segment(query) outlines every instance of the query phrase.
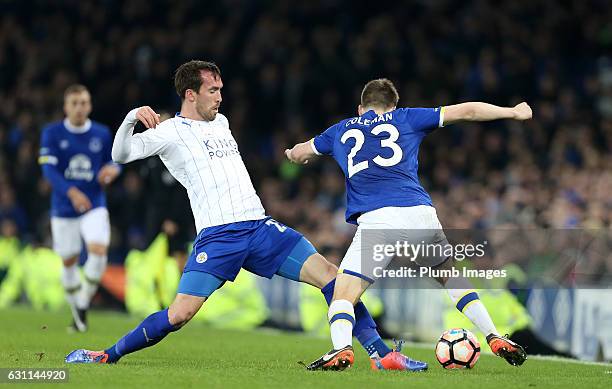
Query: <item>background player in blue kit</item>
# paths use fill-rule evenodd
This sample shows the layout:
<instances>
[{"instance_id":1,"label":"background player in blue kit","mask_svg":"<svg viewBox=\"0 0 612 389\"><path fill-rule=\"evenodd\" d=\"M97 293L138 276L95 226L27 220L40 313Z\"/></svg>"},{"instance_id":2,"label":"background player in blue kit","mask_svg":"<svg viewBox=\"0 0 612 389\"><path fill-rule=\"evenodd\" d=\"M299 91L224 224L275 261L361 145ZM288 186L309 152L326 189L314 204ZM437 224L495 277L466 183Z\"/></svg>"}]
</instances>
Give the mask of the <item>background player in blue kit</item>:
<instances>
[{"instance_id":1,"label":"background player in blue kit","mask_svg":"<svg viewBox=\"0 0 612 389\"><path fill-rule=\"evenodd\" d=\"M49 124L43 129L41 134L39 163L42 167L43 175L52 185L51 204L51 226L54 250L63 260L62 282L72 312L73 320L72 328L82 332L87 330L86 313L91 299L96 291L107 264L107 250L110 240L110 224L103 187L111 183L120 174L120 167L111 161L112 137L107 127L88 118L92 108L90 93L84 85L72 85L66 89L64 96L64 110L66 117L63 121ZM78 266L78 259L82 249L81 239L85 241L87 252L87 260L83 266L84 282L81 281Z\"/></svg>"},{"instance_id":2,"label":"background player in blue kit","mask_svg":"<svg viewBox=\"0 0 612 389\"><path fill-rule=\"evenodd\" d=\"M301 143L286 151L287 159L297 163L306 163L316 155L332 155L346 176L347 202L346 221L358 225L355 236L341 264L333 300L328 312L333 346L332 350L310 365L308 369L325 369L331 366L347 367L353 363L352 338L351 333L354 321L353 305L374 281L373 277L362 265L365 250L362 246L362 231L368 231L375 244L394 244L399 241L443 245L448 244L429 195L420 184L417 173L419 145L425 136L438 127L462 121L485 121L501 119L528 120L533 114L526 102L510 108L477 102L471 102L436 108L397 108L399 95L393 83L387 79L379 79L368 82L363 89L357 117L342 120L308 142ZM486 336L492 351L514 365L521 365L527 357L523 348L505 337L499 335L488 313L469 281L463 278L438 278L439 282L445 286L456 307L470 319ZM453 261L445 256L416 259L419 265L438 268L450 268ZM372 367L382 369L396 364L391 354L384 358L372 361ZM388 255L381 265L386 266L393 257Z\"/></svg>"},{"instance_id":3,"label":"background player in blue kit","mask_svg":"<svg viewBox=\"0 0 612 389\"><path fill-rule=\"evenodd\" d=\"M175 117L160 123L159 116L148 106L137 108L129 112L116 134L112 150L113 160L123 163L158 155L169 171L187 190L198 233L180 281L175 299L169 308L152 314L115 344L101 351L76 349L66 357L66 363L115 363L125 355L154 345L189 322L211 295L227 281L233 281L241 269L269 278L275 275L310 284L321 289L327 301L331 302L337 268L326 260L300 233L268 217L254 188L230 129L228 119L219 112L223 84L219 68L212 62L194 60L181 65L175 73L175 88L182 101L181 110ZM356 301L354 312L355 325L352 331L372 359L392 354L403 363L396 370L422 370L428 365L412 360L388 347L377 332L376 325L363 303ZM140 120L149 130L133 135L134 126Z\"/></svg>"}]
</instances>

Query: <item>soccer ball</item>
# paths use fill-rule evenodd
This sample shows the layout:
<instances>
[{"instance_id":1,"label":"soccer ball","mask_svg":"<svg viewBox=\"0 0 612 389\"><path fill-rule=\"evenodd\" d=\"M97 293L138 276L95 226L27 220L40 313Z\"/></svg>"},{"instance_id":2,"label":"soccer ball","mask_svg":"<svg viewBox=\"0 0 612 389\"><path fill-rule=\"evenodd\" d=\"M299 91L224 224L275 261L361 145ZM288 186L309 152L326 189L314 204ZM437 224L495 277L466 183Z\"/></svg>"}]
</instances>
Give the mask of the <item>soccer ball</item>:
<instances>
[{"instance_id":1,"label":"soccer ball","mask_svg":"<svg viewBox=\"0 0 612 389\"><path fill-rule=\"evenodd\" d=\"M454 328L444 332L437 343L435 351L437 359L444 368L449 369L473 368L480 356L480 344L474 335L468 330L460 328Z\"/></svg>"}]
</instances>

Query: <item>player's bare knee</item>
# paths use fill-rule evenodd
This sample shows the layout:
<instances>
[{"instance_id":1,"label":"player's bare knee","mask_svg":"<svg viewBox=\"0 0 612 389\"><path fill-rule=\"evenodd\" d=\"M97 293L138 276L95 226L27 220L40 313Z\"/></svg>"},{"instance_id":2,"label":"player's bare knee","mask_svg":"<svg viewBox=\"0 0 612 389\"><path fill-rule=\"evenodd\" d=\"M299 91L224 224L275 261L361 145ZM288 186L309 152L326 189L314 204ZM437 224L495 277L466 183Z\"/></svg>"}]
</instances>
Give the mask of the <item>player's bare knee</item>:
<instances>
[{"instance_id":1,"label":"player's bare knee","mask_svg":"<svg viewBox=\"0 0 612 389\"><path fill-rule=\"evenodd\" d=\"M206 298L202 297L178 294L174 301L170 306L168 310L169 322L176 327L180 328L181 327L188 323L199 310Z\"/></svg>"},{"instance_id":2,"label":"player's bare knee","mask_svg":"<svg viewBox=\"0 0 612 389\"><path fill-rule=\"evenodd\" d=\"M63 263L65 267L68 267L72 266L77 263L78 259L78 256L74 256L69 258L63 259Z\"/></svg>"},{"instance_id":3,"label":"player's bare knee","mask_svg":"<svg viewBox=\"0 0 612 389\"><path fill-rule=\"evenodd\" d=\"M328 261L323 257L321 257L321 266L319 270L316 274L316 278L315 283L316 281L318 287L322 288L336 278L338 270L336 266Z\"/></svg>"},{"instance_id":4,"label":"player's bare knee","mask_svg":"<svg viewBox=\"0 0 612 389\"><path fill-rule=\"evenodd\" d=\"M331 280L335 279L338 273L338 267L332 263L326 260L326 265L325 274L327 283L331 282Z\"/></svg>"},{"instance_id":5,"label":"player's bare knee","mask_svg":"<svg viewBox=\"0 0 612 389\"><path fill-rule=\"evenodd\" d=\"M337 267L332 263L328 261L319 253L314 253L305 262L300 272L300 281L312 285L321 289L335 278L337 273Z\"/></svg>"},{"instance_id":6,"label":"player's bare knee","mask_svg":"<svg viewBox=\"0 0 612 389\"><path fill-rule=\"evenodd\" d=\"M88 254L89 253L102 256L106 256L107 254L107 246L102 244L92 243L91 243L87 245Z\"/></svg>"},{"instance_id":7,"label":"player's bare knee","mask_svg":"<svg viewBox=\"0 0 612 389\"><path fill-rule=\"evenodd\" d=\"M176 327L180 328L189 322L193 317L196 314L197 310L190 307L183 306L173 309L169 309L169 322Z\"/></svg>"},{"instance_id":8,"label":"player's bare knee","mask_svg":"<svg viewBox=\"0 0 612 389\"><path fill-rule=\"evenodd\" d=\"M345 274L338 274L336 280L333 298L335 300L347 300L355 304L357 303L363 293L367 288L370 284L366 281L354 276Z\"/></svg>"},{"instance_id":9,"label":"player's bare knee","mask_svg":"<svg viewBox=\"0 0 612 389\"><path fill-rule=\"evenodd\" d=\"M184 310L178 310L180 311L176 311L171 315L169 315L169 320L171 324L178 328L180 328L186 324L192 319L195 314L195 312L194 311Z\"/></svg>"}]
</instances>

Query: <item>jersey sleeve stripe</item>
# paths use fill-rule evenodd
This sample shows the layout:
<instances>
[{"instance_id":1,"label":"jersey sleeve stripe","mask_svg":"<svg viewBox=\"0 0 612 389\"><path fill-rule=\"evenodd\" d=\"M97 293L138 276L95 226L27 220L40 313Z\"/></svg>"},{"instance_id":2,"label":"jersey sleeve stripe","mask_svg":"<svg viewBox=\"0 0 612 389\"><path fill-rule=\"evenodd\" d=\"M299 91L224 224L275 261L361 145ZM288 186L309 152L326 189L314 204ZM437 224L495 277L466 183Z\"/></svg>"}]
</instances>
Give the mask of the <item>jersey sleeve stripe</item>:
<instances>
[{"instance_id":1,"label":"jersey sleeve stripe","mask_svg":"<svg viewBox=\"0 0 612 389\"><path fill-rule=\"evenodd\" d=\"M441 107L440 110L439 121L439 125L438 127L440 128L444 127L444 119L445 107Z\"/></svg>"},{"instance_id":2,"label":"jersey sleeve stripe","mask_svg":"<svg viewBox=\"0 0 612 389\"><path fill-rule=\"evenodd\" d=\"M51 155L47 155L45 156L40 156L38 159L38 161L39 165L48 164L53 165L57 165L58 161L57 157Z\"/></svg>"},{"instance_id":3,"label":"jersey sleeve stripe","mask_svg":"<svg viewBox=\"0 0 612 389\"><path fill-rule=\"evenodd\" d=\"M314 139L313 137L310 141L310 144L313 152L317 155L322 155L316 148L315 144L314 143Z\"/></svg>"}]
</instances>

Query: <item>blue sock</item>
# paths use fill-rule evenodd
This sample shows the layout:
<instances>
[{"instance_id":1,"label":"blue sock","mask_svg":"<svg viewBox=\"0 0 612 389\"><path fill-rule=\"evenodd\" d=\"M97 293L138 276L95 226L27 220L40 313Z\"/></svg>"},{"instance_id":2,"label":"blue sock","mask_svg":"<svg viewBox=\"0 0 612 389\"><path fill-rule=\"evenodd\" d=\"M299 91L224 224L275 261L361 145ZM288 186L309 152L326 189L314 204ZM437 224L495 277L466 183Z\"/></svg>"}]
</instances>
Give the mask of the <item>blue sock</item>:
<instances>
[{"instance_id":1,"label":"blue sock","mask_svg":"<svg viewBox=\"0 0 612 389\"><path fill-rule=\"evenodd\" d=\"M169 322L168 313L168 309L166 309L152 314L145 319L133 330L127 334L114 345L105 350L109 357L106 363L112 363L116 362L124 355L155 345L171 332L178 330Z\"/></svg>"},{"instance_id":2,"label":"blue sock","mask_svg":"<svg viewBox=\"0 0 612 389\"><path fill-rule=\"evenodd\" d=\"M354 307L355 319L355 324L353 328L353 335L355 336L371 358L376 357L383 357L392 351L383 341L377 331L376 324L365 306L360 300ZM328 305L331 303L333 296L335 282L335 278L321 289Z\"/></svg>"}]
</instances>

